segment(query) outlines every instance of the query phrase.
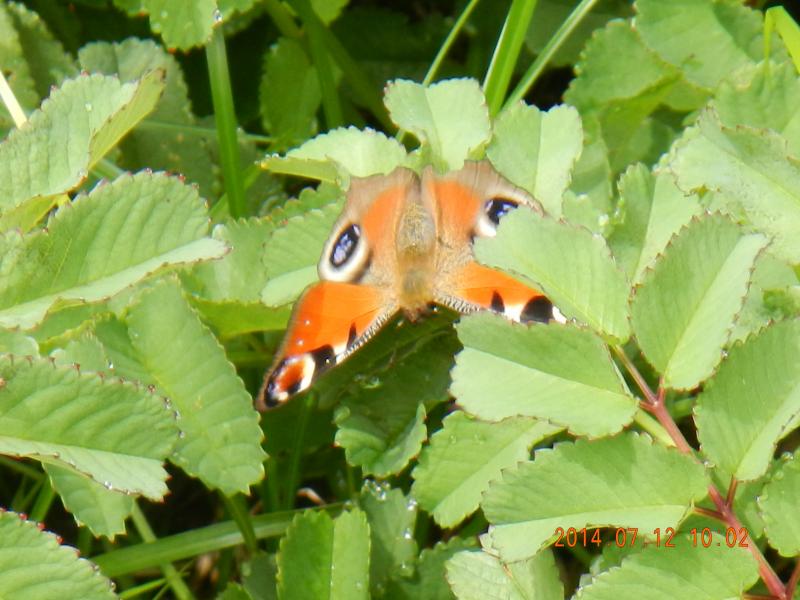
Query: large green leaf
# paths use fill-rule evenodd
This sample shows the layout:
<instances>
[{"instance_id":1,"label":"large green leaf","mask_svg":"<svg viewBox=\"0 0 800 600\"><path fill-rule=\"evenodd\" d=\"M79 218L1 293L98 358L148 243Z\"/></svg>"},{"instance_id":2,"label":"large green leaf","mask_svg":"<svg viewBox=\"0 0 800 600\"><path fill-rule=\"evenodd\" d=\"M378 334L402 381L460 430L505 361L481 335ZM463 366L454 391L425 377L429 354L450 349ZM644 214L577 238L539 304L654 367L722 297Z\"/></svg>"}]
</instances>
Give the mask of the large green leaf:
<instances>
[{"instance_id":1,"label":"large green leaf","mask_svg":"<svg viewBox=\"0 0 800 600\"><path fill-rule=\"evenodd\" d=\"M661 546L653 545L624 559L619 567L610 569L593 578L588 584L581 586L575 596L575 600L637 600L644 598L655 600L729 600L740 597L758 580L758 566L747 548L728 547L724 541L704 547L699 532L695 539L685 536L675 536L672 541L673 547ZM724 533L714 532L712 539L724 539Z\"/></svg>"},{"instance_id":2,"label":"large green leaf","mask_svg":"<svg viewBox=\"0 0 800 600\"><path fill-rule=\"evenodd\" d=\"M787 149L789 154L796 157L800 156L800 107L796 100L800 94L800 78L795 67L789 62L778 64L763 62L749 69L744 69L737 73L735 79L723 81L716 92L713 104L723 125L731 128L741 125L771 129L783 135L787 141Z\"/></svg>"},{"instance_id":3,"label":"large green leaf","mask_svg":"<svg viewBox=\"0 0 800 600\"><path fill-rule=\"evenodd\" d=\"M515 470L505 472L502 480L493 484L485 495L482 507L492 526L489 532L491 545L505 561L520 560L533 555L547 542L555 539L555 529L613 526L638 528L640 536L650 534L657 528L676 527L694 503L706 495L707 480L702 466L675 450L655 444L643 435L626 434L594 441L580 440L574 443L562 443L551 449L537 451L534 461L523 463Z\"/></svg>"},{"instance_id":4,"label":"large green leaf","mask_svg":"<svg viewBox=\"0 0 800 600\"><path fill-rule=\"evenodd\" d=\"M373 597L379 596L391 574L406 568L417 557L417 544L413 534L417 518L417 503L414 499L405 495L401 489L391 489L388 483L380 483L367 480L363 487L359 499L359 506L367 515L370 531L370 586Z\"/></svg>"},{"instance_id":5,"label":"large green leaf","mask_svg":"<svg viewBox=\"0 0 800 600\"><path fill-rule=\"evenodd\" d=\"M662 171L653 174L641 163L629 168L618 182L620 197L618 223L614 228L608 240L616 258L633 282L639 282L646 268L651 266L673 236L695 216L699 215L702 210L696 194L685 195L677 188L671 175Z\"/></svg>"},{"instance_id":6,"label":"large green leaf","mask_svg":"<svg viewBox=\"0 0 800 600\"><path fill-rule=\"evenodd\" d=\"M434 547L423 550L420 554L413 577L403 570L394 574L387 587L386 597L396 600L450 600L454 597L445 577L445 566L448 560L461 551L476 546L474 541L455 536L446 542L438 542Z\"/></svg>"},{"instance_id":7,"label":"large green leaf","mask_svg":"<svg viewBox=\"0 0 800 600\"><path fill-rule=\"evenodd\" d=\"M281 542L278 557L278 593L282 600L305 600L313 598L317 600L353 600L369 598L369 560L370 534L366 516L361 510L354 509L333 519L324 511L306 511L296 516Z\"/></svg>"},{"instance_id":8,"label":"large green leaf","mask_svg":"<svg viewBox=\"0 0 800 600\"><path fill-rule=\"evenodd\" d=\"M489 141L490 129L488 110L483 93L475 79L451 79L427 87L407 80L395 80L386 86L384 102L389 111L392 121L402 129L412 133L422 144L424 155L441 171L461 169L465 160L481 149Z\"/></svg>"},{"instance_id":9,"label":"large green leaf","mask_svg":"<svg viewBox=\"0 0 800 600\"><path fill-rule=\"evenodd\" d=\"M206 139L196 131L196 119L192 113L186 82L177 59L154 41L129 38L119 43L95 42L82 47L79 52L79 60L82 68L88 71L118 76L123 82L135 81L151 70L158 69L165 71L164 91L153 111L142 120L119 144L121 155L115 161L120 166L133 171L143 168L160 169L183 175L188 181L199 183L202 196L212 196L217 178L217 167L212 161Z\"/></svg>"},{"instance_id":10,"label":"large green leaf","mask_svg":"<svg viewBox=\"0 0 800 600\"><path fill-rule=\"evenodd\" d=\"M0 239L0 325L30 327L39 322L54 304L65 303L94 302L108 298L146 277L167 267L218 257L224 254L226 247L221 242L203 237L208 227L208 217L196 190L171 177L160 174L141 173L133 176L125 175L110 184L103 185L59 210L46 229L23 237L11 234Z\"/></svg>"},{"instance_id":11,"label":"large green leaf","mask_svg":"<svg viewBox=\"0 0 800 600\"><path fill-rule=\"evenodd\" d=\"M134 498L117 491L108 489L100 483L80 475L68 469L51 464L45 464L44 468L50 478L53 488L58 492L64 506L75 518L78 523L89 528L95 536L104 536L112 540L116 535L125 533L125 521L134 508Z\"/></svg>"},{"instance_id":12,"label":"large green leaf","mask_svg":"<svg viewBox=\"0 0 800 600\"><path fill-rule=\"evenodd\" d=\"M502 470L528 458L530 447L547 436L558 431L557 427L535 419L520 417L506 419L497 423L489 423L471 418L461 411L456 411L444 419L442 428L432 436L429 446L424 449L413 472L414 482L412 491L422 507L429 512L440 527L452 527L478 508L482 495L488 488L491 481L499 478Z\"/></svg>"},{"instance_id":13,"label":"large green leaf","mask_svg":"<svg viewBox=\"0 0 800 600\"><path fill-rule=\"evenodd\" d=\"M284 227L277 230L265 243L262 260L265 264L268 280L261 291L261 301L270 306L281 306L293 301L308 285L318 280L317 267L326 240L341 211L341 203L334 203L289 219Z\"/></svg>"},{"instance_id":14,"label":"large green leaf","mask_svg":"<svg viewBox=\"0 0 800 600\"><path fill-rule=\"evenodd\" d=\"M710 375L722 356L722 350L728 339L733 321L741 309L756 258L766 245L766 238L759 234L743 234L738 226L726 218L717 214L694 220L677 235L651 270L645 273L632 301L631 312L635 335L646 358L662 374L666 387L685 389L691 388Z\"/></svg>"},{"instance_id":15,"label":"large green leaf","mask_svg":"<svg viewBox=\"0 0 800 600\"><path fill-rule=\"evenodd\" d=\"M475 243L475 254L481 262L524 277L545 293L566 317L578 319L600 333L619 341L626 341L630 334L627 310L628 284L624 275L617 267L603 238L583 229L539 215L529 210L521 208L507 215L501 222L496 237L479 239Z\"/></svg>"},{"instance_id":16,"label":"large green leaf","mask_svg":"<svg viewBox=\"0 0 800 600\"><path fill-rule=\"evenodd\" d=\"M301 146L287 152L285 156L271 155L262 160L261 166L273 172L304 177L329 182L340 181L345 185L350 176L363 177L375 174L388 173L407 161L406 150L398 141L372 129L359 130L354 127L341 127L320 135L306 142Z\"/></svg>"},{"instance_id":17,"label":"large green leaf","mask_svg":"<svg viewBox=\"0 0 800 600\"><path fill-rule=\"evenodd\" d=\"M426 410L447 399L447 390L453 354L458 350L458 342L445 333L432 336L401 353L380 370L373 371L369 380L346 396L336 414L337 431L336 443L345 448L348 463L360 466L364 472L383 477L400 472L419 451L428 434L425 425Z\"/></svg>"},{"instance_id":18,"label":"large green leaf","mask_svg":"<svg viewBox=\"0 0 800 600\"><path fill-rule=\"evenodd\" d=\"M771 236L774 240L770 250L793 263L800 261L800 236L796 235L800 227L800 163L797 158L788 155L785 138L773 132L752 129L748 127L729 128L721 125L714 113L705 111L701 116L696 127L688 129L672 150L668 164L677 177L678 185L686 191L701 190L714 190L721 196L718 200L724 205L731 205L734 211L740 207L753 225Z\"/></svg>"},{"instance_id":19,"label":"large green leaf","mask_svg":"<svg viewBox=\"0 0 800 600\"><path fill-rule=\"evenodd\" d=\"M298 144L312 136L316 131L317 125L315 116L321 102L321 95L316 67L311 64L301 43L295 40L281 37L265 55L263 73L259 89L259 98L262 122L265 130L269 132L274 139L272 147L280 151Z\"/></svg>"},{"instance_id":20,"label":"large green leaf","mask_svg":"<svg viewBox=\"0 0 800 600\"><path fill-rule=\"evenodd\" d=\"M456 554L446 563L446 573L447 579L458 600L564 600L564 590L552 552L547 549L528 559L506 564L487 552L475 551L464 551Z\"/></svg>"},{"instance_id":21,"label":"large green leaf","mask_svg":"<svg viewBox=\"0 0 800 600\"><path fill-rule=\"evenodd\" d=\"M210 38L215 21L215 16L217 9L217 0L194 0L190 2L174 2L170 0L141 0L143 9L149 14L151 27L154 32L160 33L167 47L187 50L193 46L204 45Z\"/></svg>"},{"instance_id":22,"label":"large green leaf","mask_svg":"<svg viewBox=\"0 0 800 600\"><path fill-rule=\"evenodd\" d=\"M537 108L520 103L503 111L494 122L493 138L486 151L488 157L497 170L515 184L523 188L533 195L551 216L560 217L562 212L562 197L570 182L570 173L582 149L582 135L580 117L574 108L566 106L557 106L544 113Z\"/></svg>"},{"instance_id":23,"label":"large green leaf","mask_svg":"<svg viewBox=\"0 0 800 600\"><path fill-rule=\"evenodd\" d=\"M800 513L797 509L800 504L800 453L796 453L784 461L765 487L758 501L764 520L767 537L771 546L777 549L782 556L793 557L800 554Z\"/></svg>"},{"instance_id":24,"label":"large green leaf","mask_svg":"<svg viewBox=\"0 0 800 600\"><path fill-rule=\"evenodd\" d=\"M84 600L112 600L116 597L111 582L100 574L91 563L78 557L75 549L61 545L57 537L52 533L40 531L36 524L15 513L0 510L0 571L3 575L0 579L0 596L5 600L61 600L65 598L80 598Z\"/></svg>"},{"instance_id":25,"label":"large green leaf","mask_svg":"<svg viewBox=\"0 0 800 600\"><path fill-rule=\"evenodd\" d=\"M498 420L514 416L536 417L569 429L576 434L597 437L617 432L631 420L637 408L635 399L630 395L602 340L588 330L572 325L553 324L525 326L511 323L500 317L486 313L464 318L457 328L464 350L457 356L451 391L465 410L483 419Z\"/></svg>"},{"instance_id":26,"label":"large green leaf","mask_svg":"<svg viewBox=\"0 0 800 600\"><path fill-rule=\"evenodd\" d=\"M646 44L668 62L681 69L689 80L700 86L711 89L715 88L721 79L737 69L759 59L762 52L763 39L761 35L762 19L760 13L744 6L737 0L673 0L666 2L659 0L636 0L637 15L635 24Z\"/></svg>"},{"instance_id":27,"label":"large green leaf","mask_svg":"<svg viewBox=\"0 0 800 600\"><path fill-rule=\"evenodd\" d=\"M748 339L745 343L733 347L715 375L697 401L695 416L702 449L709 459L726 472L744 480L756 479L765 473L770 463L777 441L798 425L796 417L800 410L800 364L797 359L800 348L800 321L793 319L774 324Z\"/></svg>"},{"instance_id":28,"label":"large green leaf","mask_svg":"<svg viewBox=\"0 0 800 600\"><path fill-rule=\"evenodd\" d=\"M0 359L0 448L0 452L13 456L24 456L66 467L90 477L107 488L146 496L153 499L161 499L167 491L165 482L168 475L161 465L177 441L178 432L173 413L163 399L138 386L80 373L74 368L56 367L44 359L23 359L7 356Z\"/></svg>"},{"instance_id":29,"label":"large green leaf","mask_svg":"<svg viewBox=\"0 0 800 600\"><path fill-rule=\"evenodd\" d=\"M185 299L176 281L165 281L143 293L139 302L132 307L127 318L130 338L151 380L169 398L182 416L180 426L183 434L171 459L191 475L198 477L207 485L229 494L239 491L244 492L263 477L263 462L265 455L260 445L262 434L251 398L216 338L200 321Z\"/></svg>"},{"instance_id":30,"label":"large green leaf","mask_svg":"<svg viewBox=\"0 0 800 600\"><path fill-rule=\"evenodd\" d=\"M98 161L137 123L153 109L163 89L162 71L151 71L135 83L121 83L117 78L98 75L82 75L66 82L54 91L42 105L41 110L34 112L24 127L13 131L0 145L0 208L7 209L36 196L49 196L63 193L73 189L87 177L89 169Z\"/></svg>"}]
</instances>

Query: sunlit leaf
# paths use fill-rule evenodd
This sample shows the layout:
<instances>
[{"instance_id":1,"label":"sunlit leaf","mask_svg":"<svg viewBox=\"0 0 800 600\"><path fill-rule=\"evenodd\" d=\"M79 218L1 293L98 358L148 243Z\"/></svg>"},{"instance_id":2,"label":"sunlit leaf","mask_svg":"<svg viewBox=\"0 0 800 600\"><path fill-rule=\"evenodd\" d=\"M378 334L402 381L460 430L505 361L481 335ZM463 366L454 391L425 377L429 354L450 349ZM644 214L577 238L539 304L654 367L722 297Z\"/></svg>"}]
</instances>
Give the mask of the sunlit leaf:
<instances>
[{"instance_id":1,"label":"sunlit leaf","mask_svg":"<svg viewBox=\"0 0 800 600\"><path fill-rule=\"evenodd\" d=\"M641 535L650 534L656 528L676 527L695 502L705 497L707 483L703 467L679 452L653 443L642 435L627 434L593 441L580 440L537 451L533 461L520 464L516 470L506 471L502 479L492 485L485 495L482 506L491 526L489 533L492 547L500 553L501 559L508 561L520 560L534 555L544 544L555 539L556 528L588 528L613 526L638 528ZM580 482L580 493L575 493L575 482Z\"/></svg>"},{"instance_id":2,"label":"sunlit leaf","mask_svg":"<svg viewBox=\"0 0 800 600\"><path fill-rule=\"evenodd\" d=\"M795 417L800 411L800 365L796 359L800 348L800 320L788 320L774 324L751 337L744 344L733 346L714 377L700 396L695 409L698 434L704 453L718 466L739 479L748 480L758 478L766 471L778 440L790 432L790 423L797 427Z\"/></svg>"}]
</instances>

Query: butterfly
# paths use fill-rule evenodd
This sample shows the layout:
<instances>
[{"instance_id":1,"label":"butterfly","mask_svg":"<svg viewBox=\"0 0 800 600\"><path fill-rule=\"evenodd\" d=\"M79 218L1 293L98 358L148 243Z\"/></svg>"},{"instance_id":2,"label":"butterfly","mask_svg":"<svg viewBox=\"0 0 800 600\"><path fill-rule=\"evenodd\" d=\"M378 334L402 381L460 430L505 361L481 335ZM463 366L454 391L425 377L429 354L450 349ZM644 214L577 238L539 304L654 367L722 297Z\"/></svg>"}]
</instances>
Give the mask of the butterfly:
<instances>
[{"instance_id":1,"label":"butterfly","mask_svg":"<svg viewBox=\"0 0 800 600\"><path fill-rule=\"evenodd\" d=\"M460 170L439 174L430 166L418 173L402 166L388 174L351 179L343 210L324 246L317 268L320 281L306 288L296 304L284 338L262 387L259 401L272 408L309 387L323 371L341 362L360 348L385 324L401 310L412 322L436 303L464 314L487 309L518 322L560 320L564 318L542 293L501 272L475 262L472 245L476 238L494 236L502 216L521 205L542 214L542 207L531 195L507 181L486 160L478 162L468 160Z\"/></svg>"}]
</instances>

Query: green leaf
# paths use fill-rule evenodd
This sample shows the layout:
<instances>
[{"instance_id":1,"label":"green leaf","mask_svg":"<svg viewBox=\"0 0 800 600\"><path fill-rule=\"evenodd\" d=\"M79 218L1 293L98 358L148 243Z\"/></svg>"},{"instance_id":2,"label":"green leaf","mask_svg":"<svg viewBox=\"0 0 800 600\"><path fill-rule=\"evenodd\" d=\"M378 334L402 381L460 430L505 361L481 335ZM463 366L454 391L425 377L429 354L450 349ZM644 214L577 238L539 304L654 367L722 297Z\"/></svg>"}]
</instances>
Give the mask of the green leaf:
<instances>
[{"instance_id":1,"label":"green leaf","mask_svg":"<svg viewBox=\"0 0 800 600\"><path fill-rule=\"evenodd\" d=\"M366 515L357 508L333 519L324 511L307 511L295 517L281 542L278 557L278 594L283 600L310 599L350 600L369 597L369 565L370 535Z\"/></svg>"},{"instance_id":2,"label":"green leaf","mask_svg":"<svg viewBox=\"0 0 800 600\"><path fill-rule=\"evenodd\" d=\"M733 222L719 215L711 215L693 221L674 238L661 259L642 278L642 283L636 288L631 307L632 321L636 337L647 360L663 375L664 386L688 390L710 375L722 356L722 350L729 337L732 323L741 309L756 258L766 245L764 235L743 233Z\"/></svg>"},{"instance_id":3,"label":"green leaf","mask_svg":"<svg viewBox=\"0 0 800 600\"><path fill-rule=\"evenodd\" d=\"M758 501L765 523L765 529L770 545L778 550L781 555L787 557L793 557L800 554L800 514L797 509L800 504L800 458L797 452L781 464L779 469L765 486Z\"/></svg>"},{"instance_id":4,"label":"green leaf","mask_svg":"<svg viewBox=\"0 0 800 600\"><path fill-rule=\"evenodd\" d=\"M87 196L83 196L58 211L48 224L48 229L22 237L10 234L0 238L0 271L6 274L0 285L0 325L30 327L40 321L54 304L101 301L108 298L148 276L168 267L222 256L226 248L221 242L203 237L208 227L208 217L196 190L162 174L141 173L133 176L124 175L111 183L97 187Z\"/></svg>"},{"instance_id":5,"label":"green leaf","mask_svg":"<svg viewBox=\"0 0 800 600\"><path fill-rule=\"evenodd\" d=\"M310 62L302 45L297 40L281 37L265 55L263 73L259 89L259 100L263 127L274 139L272 146L279 151L296 145L311 137L317 131L316 115L321 102L321 94L316 69Z\"/></svg>"},{"instance_id":6,"label":"green leaf","mask_svg":"<svg viewBox=\"0 0 800 600\"><path fill-rule=\"evenodd\" d=\"M76 522L89 528L95 536L104 536L112 540L116 535L126 533L125 521L132 511L134 504L133 498L120 492L105 488L102 484L82 476L68 469L51 464L45 464L44 468L50 478L53 488L58 492L64 506L75 518Z\"/></svg>"},{"instance_id":7,"label":"green leaf","mask_svg":"<svg viewBox=\"0 0 800 600\"><path fill-rule=\"evenodd\" d=\"M601 334L619 341L625 341L631 335L627 312L627 301L629 286L623 273L617 268L603 238L582 229L541 216L527 209L518 209L503 218L495 238L478 239L475 243L475 254L482 263L522 276L544 292L566 317L579 319Z\"/></svg>"},{"instance_id":8,"label":"green leaf","mask_svg":"<svg viewBox=\"0 0 800 600\"><path fill-rule=\"evenodd\" d=\"M54 38L43 19L37 14L20 3L6 3L4 6L13 20L23 57L26 62L38 96L37 101L48 94L51 86L59 84L65 79L78 73L73 59L58 40ZM34 105L25 108L35 108Z\"/></svg>"},{"instance_id":9,"label":"green leaf","mask_svg":"<svg viewBox=\"0 0 800 600\"><path fill-rule=\"evenodd\" d=\"M502 470L513 467L517 462L529 459L529 450L533 444L558 431L558 427L534 419L519 417L506 419L497 423L489 423L471 418L462 411L455 411L443 420L443 427L432 436L429 446L424 449L412 474L415 481L412 490L422 508L430 513L439 526L448 528L454 526L478 508L482 495L488 488L491 481L499 478Z\"/></svg>"},{"instance_id":10,"label":"green leaf","mask_svg":"<svg viewBox=\"0 0 800 600\"><path fill-rule=\"evenodd\" d=\"M294 300L310 284L318 281L317 266L324 246L333 226L342 211L341 204L337 202L289 219L284 227L277 229L267 241L263 251L263 260L266 265L268 281L261 291L261 300L269 306L282 306Z\"/></svg>"},{"instance_id":11,"label":"green leaf","mask_svg":"<svg viewBox=\"0 0 800 600\"><path fill-rule=\"evenodd\" d=\"M488 111L483 93L475 79L451 79L426 87L407 80L396 80L386 85L384 102L389 111L391 119L398 127L411 133L421 142L424 151L430 154L430 162L443 171L461 169L464 161L482 148L489 140L491 131Z\"/></svg>"},{"instance_id":12,"label":"green leaf","mask_svg":"<svg viewBox=\"0 0 800 600\"><path fill-rule=\"evenodd\" d=\"M520 103L503 111L495 121L493 138L485 153L497 170L515 184L530 192L542 205L548 213L555 217L561 217L562 197L570 182L570 174L581 152L583 142L580 118L575 108L561 105L542 113L538 108Z\"/></svg>"},{"instance_id":13,"label":"green leaf","mask_svg":"<svg viewBox=\"0 0 800 600\"><path fill-rule=\"evenodd\" d=\"M620 198L617 220L621 221L613 229L608 242L615 256L633 282L639 282L646 269L651 266L663 251L672 237L693 218L703 211L695 194L686 195L678 189L672 176L662 170L652 174L642 163L629 168L618 182Z\"/></svg>"},{"instance_id":14,"label":"green leaf","mask_svg":"<svg viewBox=\"0 0 800 600\"><path fill-rule=\"evenodd\" d=\"M676 174L679 187L686 191L709 189L720 193L722 202L741 208L752 224L773 238L771 252L793 263L800 261L800 236L795 235L800 228L800 161L787 154L786 139L779 135L768 131L760 131L745 127L728 128L721 125L713 113L707 111L701 115L697 126L686 130L680 141L674 146L669 159L669 167Z\"/></svg>"},{"instance_id":15,"label":"green leaf","mask_svg":"<svg viewBox=\"0 0 800 600\"><path fill-rule=\"evenodd\" d=\"M492 546L504 561L516 561L532 556L546 543L555 539L555 529L613 526L638 528L641 535L658 528L677 527L694 503L705 496L708 483L701 465L676 450L652 443L647 437L634 433L594 441L578 440L573 443L561 443L550 449L537 451L534 461L523 463L515 470L505 472L502 480L493 484L485 495L483 505L484 513L492 525L488 534ZM580 482L580 492L576 493L576 483Z\"/></svg>"},{"instance_id":16,"label":"green leaf","mask_svg":"<svg viewBox=\"0 0 800 600\"><path fill-rule=\"evenodd\" d=\"M0 596L6 600L24 600L32 598L39 600L57 600L65 598L79 598L87 600L112 600L116 597L111 582L100 574L88 560L78 558L75 549L61 545L54 534L39 530L36 523L24 520L20 514L0 510L0 571L4 574L0 581Z\"/></svg>"},{"instance_id":17,"label":"green leaf","mask_svg":"<svg viewBox=\"0 0 800 600\"><path fill-rule=\"evenodd\" d=\"M142 120L119 144L121 155L115 160L119 166L135 171L143 168L158 169L181 174L189 181L198 183L203 196L212 196L217 179L217 168L212 160L205 137L195 129L197 121L192 113L188 90L180 65L174 56L168 54L162 46L154 41L129 38L119 43L95 42L82 47L79 52L79 60L82 68L89 71L118 76L124 82L135 81L151 70L158 69L165 72L163 93L153 111Z\"/></svg>"},{"instance_id":18,"label":"green leaf","mask_svg":"<svg viewBox=\"0 0 800 600\"><path fill-rule=\"evenodd\" d=\"M449 600L453 599L453 594L445 578L445 566L448 560L461 551L475 546L475 541L454 537L446 542L439 542L433 548L423 550L419 557L413 577L409 577L401 571L399 574L394 574L387 588L386 597L396 600Z\"/></svg>"},{"instance_id":19,"label":"green leaf","mask_svg":"<svg viewBox=\"0 0 800 600\"><path fill-rule=\"evenodd\" d=\"M446 573L447 579L458 600L563 600L564 590L552 552L548 550L543 550L533 557L522 561L504 564L496 557L481 551L466 551L455 554L446 564Z\"/></svg>"},{"instance_id":20,"label":"green leaf","mask_svg":"<svg viewBox=\"0 0 800 600\"><path fill-rule=\"evenodd\" d=\"M800 79L795 68L789 62L778 64L765 62L751 68L741 70L735 74L735 79L722 81L715 95L714 106L722 123L727 127L734 128L739 124L759 128L771 129L786 137L788 154L796 157L800 155L800 107L796 101L800 93Z\"/></svg>"},{"instance_id":21,"label":"green leaf","mask_svg":"<svg viewBox=\"0 0 800 600\"><path fill-rule=\"evenodd\" d=\"M73 189L87 177L88 171L98 161L137 123L153 109L163 89L162 72L155 71L147 74L139 82L123 84L116 78L97 75L82 75L66 82L52 93L39 110L32 114L26 126L13 130L0 145L0 209L9 209L32 197L60 194Z\"/></svg>"},{"instance_id":22,"label":"green leaf","mask_svg":"<svg viewBox=\"0 0 800 600\"><path fill-rule=\"evenodd\" d=\"M263 436L251 398L219 343L187 303L175 281L166 281L143 293L138 304L131 308L127 319L131 341L151 379L164 394L168 396L181 415L180 425L183 436L176 447L172 460L189 474L198 477L209 487L219 489L227 495L237 492L247 493L249 486L263 478L263 462L265 455L260 445Z\"/></svg>"},{"instance_id":23,"label":"green leaf","mask_svg":"<svg viewBox=\"0 0 800 600\"><path fill-rule=\"evenodd\" d=\"M18 330L12 330L0 328L0 354L15 354L21 356L38 356L39 352L38 345L35 339Z\"/></svg>"},{"instance_id":24,"label":"green leaf","mask_svg":"<svg viewBox=\"0 0 800 600\"><path fill-rule=\"evenodd\" d=\"M211 238L218 240L231 249L222 259L197 265L183 277L184 281L188 281L193 292L208 300L250 302L259 300L261 290L269 277L269 271L265 258L265 243L276 228L267 218L231 221L215 226Z\"/></svg>"},{"instance_id":25,"label":"green leaf","mask_svg":"<svg viewBox=\"0 0 800 600\"><path fill-rule=\"evenodd\" d=\"M398 141L372 129L360 130L352 126L347 128L341 127L315 137L298 148L291 150L283 157L276 155L268 156L262 160L261 167L276 173L293 175L330 182L341 182L344 188L349 176L364 177L375 174L386 174L405 163L407 157L405 149Z\"/></svg>"},{"instance_id":26,"label":"green leaf","mask_svg":"<svg viewBox=\"0 0 800 600\"><path fill-rule=\"evenodd\" d=\"M383 477L400 472L419 451L428 434L425 425L426 410L446 399L452 358L458 347L455 337L440 334L432 336L399 355L382 369L373 373L365 385L353 390L345 398L334 419L339 428L336 435L336 443L345 449L348 463L362 467L363 472Z\"/></svg>"},{"instance_id":27,"label":"green leaf","mask_svg":"<svg viewBox=\"0 0 800 600\"><path fill-rule=\"evenodd\" d=\"M178 433L173 414L162 399L134 385L102 379L98 376L81 374L74 368L55 367L45 359L24 360L7 356L0 359L0 452L12 456L23 456L66 467L90 477L107 488L134 494L141 494L158 501L168 491L164 482L168 476L161 463L173 448Z\"/></svg>"},{"instance_id":28,"label":"green leaf","mask_svg":"<svg viewBox=\"0 0 800 600\"><path fill-rule=\"evenodd\" d=\"M370 582L372 597L380 596L390 575L404 568L416 559L417 545L413 534L418 512L416 500L406 497L401 489L391 489L388 483L379 483L367 480L363 486L359 500L359 506L367 515L371 534L370 555Z\"/></svg>"},{"instance_id":29,"label":"green leaf","mask_svg":"<svg viewBox=\"0 0 800 600\"><path fill-rule=\"evenodd\" d=\"M187 50L195 46L204 45L210 38L215 20L215 13L217 6L216 0L198 0L190 2L174 2L170 0L142 0L143 9L149 14L151 28L155 33L160 33L167 47L183 50Z\"/></svg>"},{"instance_id":30,"label":"green leaf","mask_svg":"<svg viewBox=\"0 0 800 600\"><path fill-rule=\"evenodd\" d=\"M762 51L762 18L759 12L746 7L736 0L674 0L667 2L656 0L637 0L636 7L637 11L636 26L646 44L668 62L682 70L689 81L708 89L713 89L725 77L732 72L759 59Z\"/></svg>"},{"instance_id":31,"label":"green leaf","mask_svg":"<svg viewBox=\"0 0 800 600\"><path fill-rule=\"evenodd\" d=\"M797 425L796 416L800 411L800 365L796 359L800 350L800 320L788 320L771 325L741 344L734 346L698 399L694 414L703 453L720 468L742 480L755 479L764 474L770 463L777 441Z\"/></svg>"},{"instance_id":32,"label":"green leaf","mask_svg":"<svg viewBox=\"0 0 800 600\"><path fill-rule=\"evenodd\" d=\"M724 543L704 547L700 542L700 534L695 544L690 537L678 536L673 537L674 548L661 547L652 545L624 559L619 567L610 569L593 578L590 583L579 588L574 600L637 600L644 598L663 600L678 598L685 600L727 600L738 598L758 580L758 566L747 548L736 547L730 548ZM715 537L722 538L724 534L716 533Z\"/></svg>"},{"instance_id":33,"label":"green leaf","mask_svg":"<svg viewBox=\"0 0 800 600\"><path fill-rule=\"evenodd\" d=\"M574 434L597 437L617 432L632 419L637 409L636 401L629 393L602 340L589 331L573 325L517 325L493 314L485 313L463 318L457 328L464 350L458 354L452 376L451 392L466 411L486 420L498 420L519 415L544 419L555 425L569 428Z\"/></svg>"}]
</instances>

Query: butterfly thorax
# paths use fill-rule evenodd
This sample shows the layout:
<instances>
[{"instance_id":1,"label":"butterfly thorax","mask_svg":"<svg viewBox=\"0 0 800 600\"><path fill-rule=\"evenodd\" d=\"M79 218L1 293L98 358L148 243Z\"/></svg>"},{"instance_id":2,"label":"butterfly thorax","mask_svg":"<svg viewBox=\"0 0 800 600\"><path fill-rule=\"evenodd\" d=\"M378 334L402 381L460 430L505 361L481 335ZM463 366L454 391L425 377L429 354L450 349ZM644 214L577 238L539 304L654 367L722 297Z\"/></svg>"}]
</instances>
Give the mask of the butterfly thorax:
<instances>
[{"instance_id":1,"label":"butterfly thorax","mask_svg":"<svg viewBox=\"0 0 800 600\"><path fill-rule=\"evenodd\" d=\"M405 209L398 220L395 239L398 274L396 291L399 304L409 316L413 318L426 308L433 296L433 287L435 268L436 242L436 226L432 213L419 196L413 196L406 204Z\"/></svg>"}]
</instances>

